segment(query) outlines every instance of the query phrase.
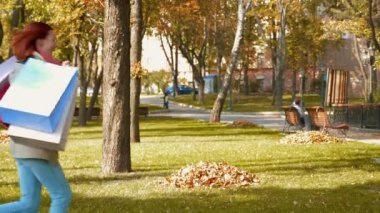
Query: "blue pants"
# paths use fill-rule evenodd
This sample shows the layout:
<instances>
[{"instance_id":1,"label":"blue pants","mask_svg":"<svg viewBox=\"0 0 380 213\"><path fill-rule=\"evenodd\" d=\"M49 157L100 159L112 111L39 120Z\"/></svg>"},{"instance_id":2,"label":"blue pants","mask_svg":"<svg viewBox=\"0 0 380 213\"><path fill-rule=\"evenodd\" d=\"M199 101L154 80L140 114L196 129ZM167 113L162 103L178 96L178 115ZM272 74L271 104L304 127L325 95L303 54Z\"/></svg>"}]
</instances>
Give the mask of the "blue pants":
<instances>
[{"instance_id":1,"label":"blue pants","mask_svg":"<svg viewBox=\"0 0 380 213\"><path fill-rule=\"evenodd\" d=\"M36 213L39 211L41 196L41 187L42 185L46 187L51 198L51 202L50 213L67 213L71 198L71 190L69 185L64 176L61 166L58 164L53 164L46 160L38 159L16 159L18 171L21 194L20 200L15 202L0 205L0 213L6 213L10 212L19 213Z\"/></svg>"}]
</instances>

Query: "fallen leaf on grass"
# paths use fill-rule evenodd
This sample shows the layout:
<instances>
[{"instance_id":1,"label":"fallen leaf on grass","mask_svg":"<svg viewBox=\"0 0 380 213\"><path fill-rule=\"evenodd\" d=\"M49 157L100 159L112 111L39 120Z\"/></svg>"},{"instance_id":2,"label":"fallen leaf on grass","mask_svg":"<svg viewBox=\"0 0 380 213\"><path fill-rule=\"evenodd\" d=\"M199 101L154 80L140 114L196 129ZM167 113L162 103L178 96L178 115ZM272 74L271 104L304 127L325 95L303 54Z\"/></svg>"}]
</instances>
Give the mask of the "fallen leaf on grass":
<instances>
[{"instance_id":1,"label":"fallen leaf on grass","mask_svg":"<svg viewBox=\"0 0 380 213\"><path fill-rule=\"evenodd\" d=\"M299 131L294 134L288 135L281 139L279 143L286 144L339 144L344 142L344 139L338 138L330 135L325 132L317 131L307 131L305 132Z\"/></svg>"},{"instance_id":2,"label":"fallen leaf on grass","mask_svg":"<svg viewBox=\"0 0 380 213\"><path fill-rule=\"evenodd\" d=\"M209 162L204 162L202 161L195 165L193 164L182 168L176 173L164 179L163 184L179 188L185 188L204 187L211 188L218 187L225 188L234 187L249 186L260 182L256 175L251 174L236 167L229 165L225 162L221 163Z\"/></svg>"},{"instance_id":3,"label":"fallen leaf on grass","mask_svg":"<svg viewBox=\"0 0 380 213\"><path fill-rule=\"evenodd\" d=\"M255 124L246 120L234 120L232 124L228 124L227 127L240 128L248 128L257 127L259 126Z\"/></svg>"},{"instance_id":4,"label":"fallen leaf on grass","mask_svg":"<svg viewBox=\"0 0 380 213\"><path fill-rule=\"evenodd\" d=\"M10 140L9 136L6 130L0 130L0 144L5 144L9 142Z\"/></svg>"}]
</instances>

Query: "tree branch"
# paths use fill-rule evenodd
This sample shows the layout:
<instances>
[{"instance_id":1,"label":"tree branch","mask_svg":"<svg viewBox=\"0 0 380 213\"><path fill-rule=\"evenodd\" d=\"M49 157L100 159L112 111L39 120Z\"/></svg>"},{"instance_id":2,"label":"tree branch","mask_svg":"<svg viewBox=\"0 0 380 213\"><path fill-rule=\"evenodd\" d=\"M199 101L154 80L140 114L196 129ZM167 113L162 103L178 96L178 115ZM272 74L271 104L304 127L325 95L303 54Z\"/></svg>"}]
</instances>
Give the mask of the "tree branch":
<instances>
[{"instance_id":1,"label":"tree branch","mask_svg":"<svg viewBox=\"0 0 380 213\"><path fill-rule=\"evenodd\" d=\"M371 37L373 42L376 49L376 50L380 52L380 45L376 37L376 31L375 26L373 20L373 0L368 0L369 16L369 23L371 30Z\"/></svg>"}]
</instances>

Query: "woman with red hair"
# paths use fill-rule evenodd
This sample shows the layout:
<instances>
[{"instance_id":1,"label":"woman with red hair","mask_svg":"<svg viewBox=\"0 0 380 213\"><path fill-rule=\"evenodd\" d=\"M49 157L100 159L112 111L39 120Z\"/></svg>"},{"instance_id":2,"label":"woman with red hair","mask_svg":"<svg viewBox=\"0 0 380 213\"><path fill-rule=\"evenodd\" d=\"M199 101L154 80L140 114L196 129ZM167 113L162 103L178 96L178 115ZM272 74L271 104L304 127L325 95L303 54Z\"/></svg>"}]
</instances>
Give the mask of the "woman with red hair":
<instances>
[{"instance_id":1,"label":"woman with red hair","mask_svg":"<svg viewBox=\"0 0 380 213\"><path fill-rule=\"evenodd\" d=\"M39 209L41 197L41 187L45 185L51 198L51 202L50 213L59 213L67 212L71 199L71 190L58 161L58 151L39 148L21 144L11 140L10 146L12 155L16 161L19 179L19 183L21 192L21 197L19 201L0 205L0 212L20 212L37 213ZM16 63L14 70L9 77L9 81L11 85L15 77L19 71L22 63L29 58L33 58L56 64L61 64L61 62L55 59L52 54L56 46L56 38L55 33L49 25L39 22L34 22L29 24L21 31L15 33L12 42L13 53L20 63Z\"/></svg>"}]
</instances>

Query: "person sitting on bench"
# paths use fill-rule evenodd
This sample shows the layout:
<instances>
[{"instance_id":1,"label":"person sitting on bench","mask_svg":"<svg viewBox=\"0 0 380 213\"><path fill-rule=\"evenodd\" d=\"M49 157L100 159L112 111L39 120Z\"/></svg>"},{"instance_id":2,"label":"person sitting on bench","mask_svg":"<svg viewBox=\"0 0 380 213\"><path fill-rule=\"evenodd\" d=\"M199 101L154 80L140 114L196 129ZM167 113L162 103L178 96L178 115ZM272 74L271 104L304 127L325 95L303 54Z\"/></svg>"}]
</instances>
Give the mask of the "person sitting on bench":
<instances>
[{"instance_id":1,"label":"person sitting on bench","mask_svg":"<svg viewBox=\"0 0 380 213\"><path fill-rule=\"evenodd\" d=\"M306 116L303 110L303 107L301 105L301 101L298 99L296 99L291 105L291 107L295 108L297 111L300 117L301 122L304 127L305 125L305 118Z\"/></svg>"}]
</instances>

